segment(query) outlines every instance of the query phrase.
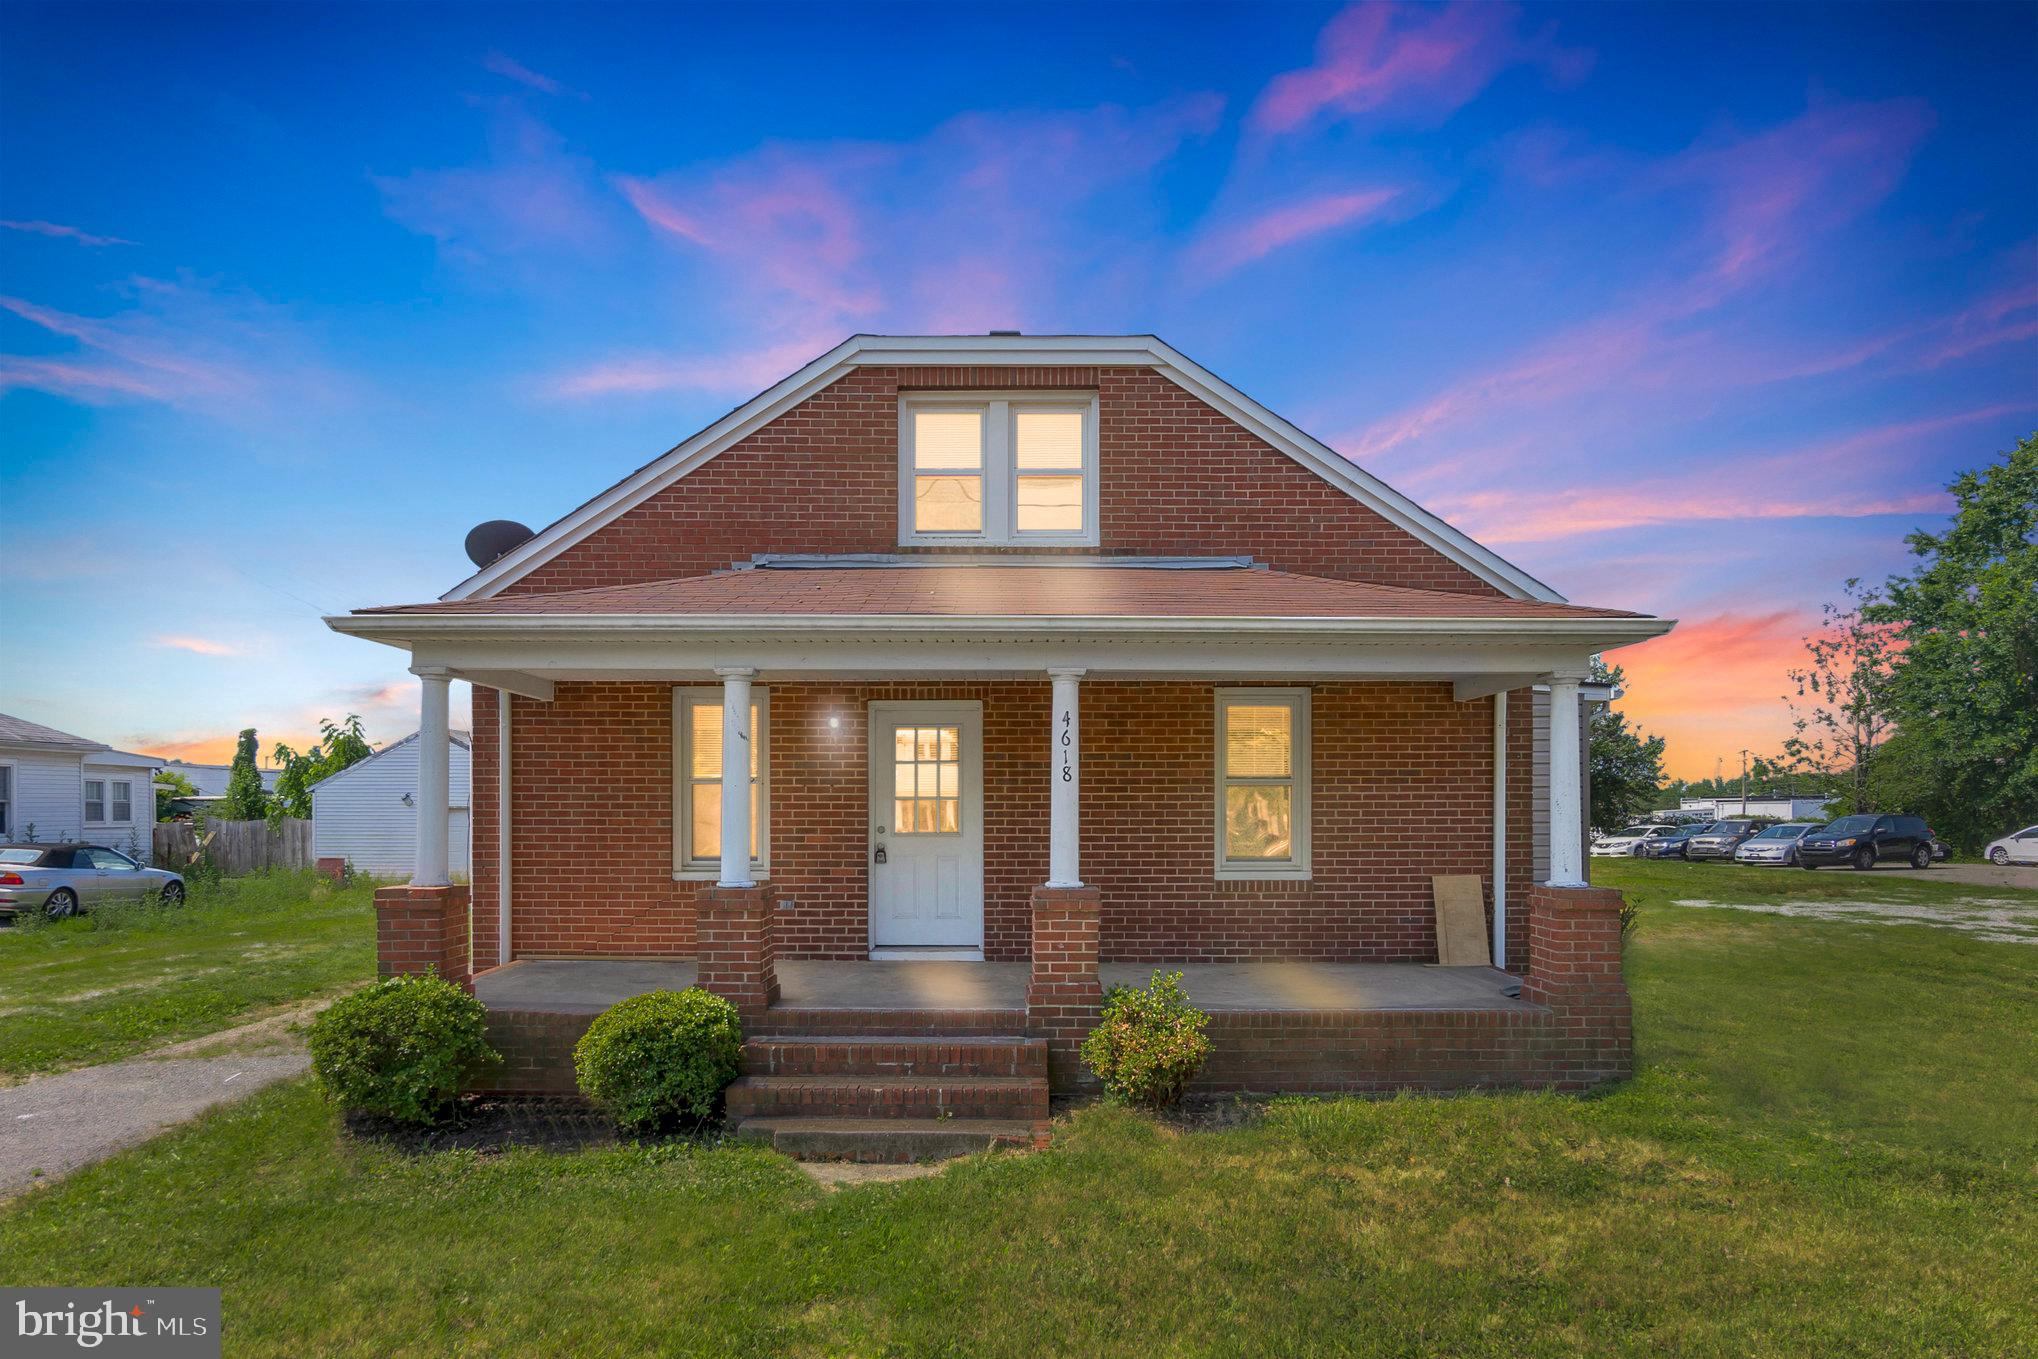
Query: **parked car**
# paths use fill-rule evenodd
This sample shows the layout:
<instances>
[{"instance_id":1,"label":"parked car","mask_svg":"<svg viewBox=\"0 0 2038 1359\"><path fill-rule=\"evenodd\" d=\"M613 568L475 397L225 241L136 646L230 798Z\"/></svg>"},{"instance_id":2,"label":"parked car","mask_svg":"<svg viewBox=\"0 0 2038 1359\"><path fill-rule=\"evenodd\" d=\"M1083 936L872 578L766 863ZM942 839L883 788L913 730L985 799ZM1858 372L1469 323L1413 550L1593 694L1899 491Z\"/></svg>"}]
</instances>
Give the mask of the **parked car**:
<instances>
[{"instance_id":1,"label":"parked car","mask_svg":"<svg viewBox=\"0 0 2038 1359\"><path fill-rule=\"evenodd\" d=\"M2038 864L2038 825L2034 825L1992 841L1985 847L1984 856L1992 863L2000 866L2015 863L2029 863Z\"/></svg>"},{"instance_id":2,"label":"parked car","mask_svg":"<svg viewBox=\"0 0 2038 1359\"><path fill-rule=\"evenodd\" d=\"M1694 837L1708 832L1714 823L1694 823L1672 828L1672 834L1643 841L1637 848L1637 856L1650 859L1685 859L1689 841Z\"/></svg>"},{"instance_id":3,"label":"parked car","mask_svg":"<svg viewBox=\"0 0 2038 1359\"><path fill-rule=\"evenodd\" d=\"M1674 833L1677 828L1661 824L1637 824L1599 836L1593 841L1590 851L1591 855L1601 857L1620 857L1637 855L1641 845L1651 840L1664 838Z\"/></svg>"},{"instance_id":4,"label":"parked car","mask_svg":"<svg viewBox=\"0 0 2038 1359\"><path fill-rule=\"evenodd\" d=\"M1694 861L1717 859L1731 859L1741 844L1776 823L1763 819L1736 819L1715 822L1701 834L1690 837L1686 843L1686 859Z\"/></svg>"},{"instance_id":5,"label":"parked car","mask_svg":"<svg viewBox=\"0 0 2038 1359\"><path fill-rule=\"evenodd\" d=\"M1812 832L1799 843L1799 866L1809 869L1846 863L1859 870L1869 870L1880 860L1907 861L1913 868L1929 869L1938 856L1931 831L1921 817L1892 814L1860 814L1843 817Z\"/></svg>"},{"instance_id":6,"label":"parked car","mask_svg":"<svg viewBox=\"0 0 2038 1359\"><path fill-rule=\"evenodd\" d=\"M103 846L73 843L0 845L0 916L40 911L52 919L62 919L111 901L136 900L154 891L166 904L181 905L187 888L181 876L171 871L145 867L120 852Z\"/></svg>"},{"instance_id":7,"label":"parked car","mask_svg":"<svg viewBox=\"0 0 2038 1359\"><path fill-rule=\"evenodd\" d=\"M1818 823L1793 823L1773 825L1742 842L1733 853L1735 862L1741 864L1779 866L1795 866L1798 861L1798 847L1803 838L1818 827Z\"/></svg>"}]
</instances>

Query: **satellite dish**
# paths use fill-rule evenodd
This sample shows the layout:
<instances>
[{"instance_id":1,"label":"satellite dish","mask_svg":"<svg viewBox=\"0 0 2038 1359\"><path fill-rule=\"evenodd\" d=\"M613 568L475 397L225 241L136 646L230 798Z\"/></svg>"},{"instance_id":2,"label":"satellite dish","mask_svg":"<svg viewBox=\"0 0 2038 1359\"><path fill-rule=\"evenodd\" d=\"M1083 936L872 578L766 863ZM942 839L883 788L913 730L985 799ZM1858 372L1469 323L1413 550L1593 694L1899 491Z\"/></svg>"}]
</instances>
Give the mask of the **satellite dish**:
<instances>
[{"instance_id":1,"label":"satellite dish","mask_svg":"<svg viewBox=\"0 0 2038 1359\"><path fill-rule=\"evenodd\" d=\"M533 536L533 531L521 523L507 520L493 520L479 524L465 536L465 552L477 567L486 567Z\"/></svg>"}]
</instances>

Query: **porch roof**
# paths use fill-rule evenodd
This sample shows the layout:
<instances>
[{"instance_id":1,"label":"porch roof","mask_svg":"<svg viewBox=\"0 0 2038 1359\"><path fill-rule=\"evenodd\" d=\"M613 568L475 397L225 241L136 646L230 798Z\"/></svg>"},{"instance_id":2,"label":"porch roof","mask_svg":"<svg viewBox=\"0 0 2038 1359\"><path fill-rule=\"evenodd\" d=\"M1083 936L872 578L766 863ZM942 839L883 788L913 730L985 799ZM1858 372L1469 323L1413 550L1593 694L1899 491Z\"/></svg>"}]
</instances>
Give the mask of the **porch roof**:
<instances>
[{"instance_id":1,"label":"porch roof","mask_svg":"<svg viewBox=\"0 0 2038 1359\"><path fill-rule=\"evenodd\" d=\"M1129 677L1175 675L1322 678L1365 676L1455 680L1460 698L1476 698L1556 673L1585 674L1587 656L1669 632L1672 621L1623 611L1305 576L1253 566L1242 559L1146 559L1126 564L1093 557L1054 561L943 563L911 559L804 559L642 584L367 609L325 620L336 631L410 650L413 663L528 697L550 699L553 680L643 679L710 680L729 667L749 667L768 679L796 674L849 680L911 673L999 677L1067 667Z\"/></svg>"},{"instance_id":2,"label":"porch roof","mask_svg":"<svg viewBox=\"0 0 2038 1359\"><path fill-rule=\"evenodd\" d=\"M658 616L733 621L744 618L809 619L1093 618L1219 621L1248 619L1337 620L1645 619L1649 616L1626 611L1315 577L1230 563L1209 566L1025 565L898 565L744 569L629 585L360 609L355 616L542 617Z\"/></svg>"}]
</instances>

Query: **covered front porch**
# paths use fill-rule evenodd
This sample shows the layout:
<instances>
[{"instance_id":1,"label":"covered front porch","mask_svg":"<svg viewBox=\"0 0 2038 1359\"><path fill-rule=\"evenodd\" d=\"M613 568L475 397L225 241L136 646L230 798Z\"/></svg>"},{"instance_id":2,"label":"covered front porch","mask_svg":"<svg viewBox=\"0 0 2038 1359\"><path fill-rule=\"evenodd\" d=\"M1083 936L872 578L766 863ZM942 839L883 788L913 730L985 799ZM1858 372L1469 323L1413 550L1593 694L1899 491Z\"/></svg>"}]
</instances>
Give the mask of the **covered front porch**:
<instances>
[{"instance_id":1,"label":"covered front porch","mask_svg":"<svg viewBox=\"0 0 2038 1359\"><path fill-rule=\"evenodd\" d=\"M1182 973L1184 987L1199 1007L1211 1013L1523 1008L1521 978L1497 969L1399 964L1266 963L1235 964L1109 963L1097 968L1102 987L1144 985L1155 970ZM1025 1011L1029 964L946 961L787 961L777 964L779 995L769 1011ZM692 959L528 959L476 975L473 991L489 1009L595 1014L630 996L661 989L683 989L696 985L699 970Z\"/></svg>"},{"instance_id":2,"label":"covered front porch","mask_svg":"<svg viewBox=\"0 0 2038 1359\"><path fill-rule=\"evenodd\" d=\"M334 626L409 649L422 686L418 862L411 886L384 894L382 965L469 978L502 1021L559 1039L626 987L685 980L735 1002L751 1034L1018 1035L1046 1046L1058 1084L1079 1079L1075 1055L1109 985L1178 965L1223 1040L1208 1080L1220 1088L1360 1088L1477 1083L1588 1084L1624 1067L1624 1017L1585 1041L1575 1021L1618 988L1618 935L1605 902L1585 889L1579 836L1581 691L1592 651L1658 630L1658 623L1599 611L1288 576L1239 561L850 566L771 562L695 580L359 614ZM447 881L447 691L460 678L477 686L474 898ZM1493 968L1439 970L1432 877L1476 878L1487 917ZM1546 689L1548 874L1530 879L1530 688Z\"/></svg>"}]
</instances>

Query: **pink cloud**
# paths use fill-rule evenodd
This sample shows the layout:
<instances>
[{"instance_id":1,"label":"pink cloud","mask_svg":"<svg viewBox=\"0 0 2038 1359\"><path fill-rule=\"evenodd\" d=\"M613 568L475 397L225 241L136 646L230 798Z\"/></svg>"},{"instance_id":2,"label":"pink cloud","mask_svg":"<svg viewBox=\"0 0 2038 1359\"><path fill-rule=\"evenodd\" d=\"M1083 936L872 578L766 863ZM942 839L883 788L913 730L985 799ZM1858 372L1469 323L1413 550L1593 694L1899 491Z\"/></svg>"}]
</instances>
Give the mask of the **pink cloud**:
<instances>
[{"instance_id":1,"label":"pink cloud","mask_svg":"<svg viewBox=\"0 0 2038 1359\"><path fill-rule=\"evenodd\" d=\"M857 329L932 332L1025 328L1036 312L1068 324L1067 299L1089 310L1135 288L1162 268L1151 172L1190 140L1216 130L1224 104L1215 95L1191 95L1136 110L1113 105L1074 111L961 114L914 138L896 142L774 143L722 164L662 173L612 176L609 183L656 240L698 275L698 291L728 316L729 351L718 355L628 351L542 381L540 388L560 396L691 389L757 390Z\"/></svg>"},{"instance_id":2,"label":"pink cloud","mask_svg":"<svg viewBox=\"0 0 2038 1359\"><path fill-rule=\"evenodd\" d=\"M148 644L159 648L180 650L199 655L215 657L229 657L241 654L240 649L232 645L200 637L180 635L159 635L150 638Z\"/></svg>"},{"instance_id":3,"label":"pink cloud","mask_svg":"<svg viewBox=\"0 0 2038 1359\"><path fill-rule=\"evenodd\" d=\"M554 395L569 397L640 394L674 390L695 390L747 394L761 391L829 349L840 337L825 340L802 341L753 351L677 358L653 355L616 358L563 374L551 384Z\"/></svg>"},{"instance_id":4,"label":"pink cloud","mask_svg":"<svg viewBox=\"0 0 2038 1359\"><path fill-rule=\"evenodd\" d=\"M1209 231L1189 249L1189 259L1200 272L1218 276L1312 237L1375 218L1402 195L1395 187L1321 194L1278 206L1239 223Z\"/></svg>"},{"instance_id":5,"label":"pink cloud","mask_svg":"<svg viewBox=\"0 0 2038 1359\"><path fill-rule=\"evenodd\" d=\"M528 113L514 97L469 101L488 116L489 154L480 164L444 169L421 169L402 175L371 178L383 197L385 213L402 226L433 238L446 257L465 265L489 270L500 258L528 256L548 267L610 248L617 215L611 197L590 159L568 150L564 139L546 123Z\"/></svg>"},{"instance_id":6,"label":"pink cloud","mask_svg":"<svg viewBox=\"0 0 2038 1359\"><path fill-rule=\"evenodd\" d=\"M491 72L546 94L557 95L568 92L560 82L531 69L499 50L492 50L482 59L482 66Z\"/></svg>"},{"instance_id":7,"label":"pink cloud","mask_svg":"<svg viewBox=\"0 0 2038 1359\"><path fill-rule=\"evenodd\" d=\"M1669 182L1700 185L1710 200L1706 232L1714 245L1713 276L1734 287L1767 273L1833 229L1849 221L1888 196L1907 172L1910 158L1935 121L1929 108L1916 99L1896 99L1875 103L1818 104L1791 121L1752 136L1733 138L1716 147L1695 147L1672 162L1665 172Z\"/></svg>"},{"instance_id":8,"label":"pink cloud","mask_svg":"<svg viewBox=\"0 0 2038 1359\"><path fill-rule=\"evenodd\" d=\"M1414 110L1448 114L1471 100L1505 67L1523 61L1539 62L1560 76L1575 77L1589 58L1581 53L1560 50L1541 40L1525 41L1516 35L1517 13L1507 5L1459 3L1437 10L1393 3L1360 3L1344 9L1319 33L1316 64L1280 75L1268 84L1249 115L1248 124L1263 135L1293 132L1327 113L1348 117L1381 111Z\"/></svg>"},{"instance_id":9,"label":"pink cloud","mask_svg":"<svg viewBox=\"0 0 2038 1359\"><path fill-rule=\"evenodd\" d=\"M137 277L125 283L132 305L107 317L90 317L58 310L22 298L0 296L0 310L79 347L70 354L0 354L0 388L29 388L80 401L148 400L231 419L270 414L287 409L301 416L306 407L343 399L350 385L317 355L303 329L281 309L253 297L186 279L172 282Z\"/></svg>"},{"instance_id":10,"label":"pink cloud","mask_svg":"<svg viewBox=\"0 0 2038 1359\"><path fill-rule=\"evenodd\" d=\"M58 238L73 240L84 245L96 247L115 245L132 245L137 243L121 238L91 234L75 227L38 220L0 220L0 228Z\"/></svg>"},{"instance_id":11,"label":"pink cloud","mask_svg":"<svg viewBox=\"0 0 2038 1359\"><path fill-rule=\"evenodd\" d=\"M1945 514L1952 500L1943 490L1881 491L1856 488L1865 485L1900 488L1918 462L1919 445L1951 430L1992 422L2000 424L2033 409L2028 403L1995 405L1865 430L1749 456L1726 451L1692 460L1683 470L1651 476L1622 475L1613 486L1584 485L1555 490L1516 485L1440 494L1435 506L1483 541L1496 545L1554 541L1581 535L1685 523Z\"/></svg>"},{"instance_id":12,"label":"pink cloud","mask_svg":"<svg viewBox=\"0 0 2038 1359\"><path fill-rule=\"evenodd\" d=\"M1726 302L1774 279L1786 264L1889 195L1931 121L1929 112L1914 101L1822 106L1758 135L1682 153L1650 179L1656 192L1699 188L1708 202L1691 247L1705 262L1596 317L1564 327L1520 353L1451 382L1441 391L1333 441L1359 461L1400 452L1446 432L1517 417L1524 410L1641 389L1691 393L1740 384L1760 384L1857 365L1889 346L1881 339L1806 363L1751 362L1746 343L1709 319Z\"/></svg>"}]
</instances>

